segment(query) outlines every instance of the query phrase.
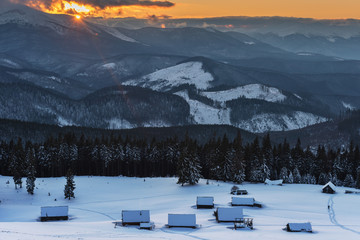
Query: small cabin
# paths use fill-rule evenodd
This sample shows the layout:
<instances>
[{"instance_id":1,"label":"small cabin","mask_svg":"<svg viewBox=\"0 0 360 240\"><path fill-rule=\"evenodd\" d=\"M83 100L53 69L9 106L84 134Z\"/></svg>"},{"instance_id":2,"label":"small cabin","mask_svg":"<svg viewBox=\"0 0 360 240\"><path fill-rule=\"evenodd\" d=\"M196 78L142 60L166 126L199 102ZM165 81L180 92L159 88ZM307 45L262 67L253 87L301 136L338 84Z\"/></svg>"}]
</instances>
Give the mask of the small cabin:
<instances>
[{"instance_id":1,"label":"small cabin","mask_svg":"<svg viewBox=\"0 0 360 240\"><path fill-rule=\"evenodd\" d=\"M267 185L277 185L282 186L283 183L283 179L276 180L272 180L266 179L264 183Z\"/></svg>"},{"instance_id":2,"label":"small cabin","mask_svg":"<svg viewBox=\"0 0 360 240\"><path fill-rule=\"evenodd\" d=\"M168 222L167 226L170 227L182 227L191 228L195 228L197 227L196 220L196 215L194 214L168 214Z\"/></svg>"},{"instance_id":3,"label":"small cabin","mask_svg":"<svg viewBox=\"0 0 360 240\"><path fill-rule=\"evenodd\" d=\"M336 191L336 187L331 181L329 182L323 186L322 191L323 193L334 194Z\"/></svg>"},{"instance_id":4,"label":"small cabin","mask_svg":"<svg viewBox=\"0 0 360 240\"><path fill-rule=\"evenodd\" d=\"M253 198L244 198L236 197L232 197L232 200L231 205L234 206L254 206L255 202L255 199Z\"/></svg>"},{"instance_id":5,"label":"small cabin","mask_svg":"<svg viewBox=\"0 0 360 240\"><path fill-rule=\"evenodd\" d=\"M150 211L148 210L123 210L122 213L122 225L139 225L142 223L149 223L150 221Z\"/></svg>"},{"instance_id":6,"label":"small cabin","mask_svg":"<svg viewBox=\"0 0 360 240\"><path fill-rule=\"evenodd\" d=\"M43 221L62 220L68 220L68 206L44 206L46 207L41 207L41 215L40 220Z\"/></svg>"},{"instance_id":7,"label":"small cabin","mask_svg":"<svg viewBox=\"0 0 360 240\"><path fill-rule=\"evenodd\" d=\"M310 222L306 222L308 223L288 223L286 226L286 230L289 232L312 232L312 227Z\"/></svg>"},{"instance_id":8,"label":"small cabin","mask_svg":"<svg viewBox=\"0 0 360 240\"><path fill-rule=\"evenodd\" d=\"M231 193L233 195L247 195L248 194L247 190L242 189L238 189L236 190L232 190Z\"/></svg>"},{"instance_id":9,"label":"small cabin","mask_svg":"<svg viewBox=\"0 0 360 240\"><path fill-rule=\"evenodd\" d=\"M216 218L217 222L234 222L238 220L236 219L242 219L243 217L243 208L217 208L217 209L214 213L214 214Z\"/></svg>"},{"instance_id":10,"label":"small cabin","mask_svg":"<svg viewBox=\"0 0 360 240\"><path fill-rule=\"evenodd\" d=\"M200 196L200 198L198 195L196 205L198 209L201 208L214 208L214 197L204 197Z\"/></svg>"}]
</instances>

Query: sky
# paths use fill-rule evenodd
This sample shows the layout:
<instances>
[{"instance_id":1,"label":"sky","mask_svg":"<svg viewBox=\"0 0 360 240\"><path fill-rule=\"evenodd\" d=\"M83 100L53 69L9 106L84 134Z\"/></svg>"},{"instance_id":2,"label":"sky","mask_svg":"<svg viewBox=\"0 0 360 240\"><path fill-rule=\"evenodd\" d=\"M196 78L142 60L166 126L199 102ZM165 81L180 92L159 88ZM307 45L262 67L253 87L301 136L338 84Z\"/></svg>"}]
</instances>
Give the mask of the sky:
<instances>
[{"instance_id":1,"label":"sky","mask_svg":"<svg viewBox=\"0 0 360 240\"><path fill-rule=\"evenodd\" d=\"M212 17L235 16L272 16L295 17L326 19L338 19L351 18L360 19L360 0L7 0L14 2L25 4L44 11L52 13L65 13L74 15L79 14L84 16L103 17L132 17L145 18L151 15L175 18L197 18Z\"/></svg>"}]
</instances>

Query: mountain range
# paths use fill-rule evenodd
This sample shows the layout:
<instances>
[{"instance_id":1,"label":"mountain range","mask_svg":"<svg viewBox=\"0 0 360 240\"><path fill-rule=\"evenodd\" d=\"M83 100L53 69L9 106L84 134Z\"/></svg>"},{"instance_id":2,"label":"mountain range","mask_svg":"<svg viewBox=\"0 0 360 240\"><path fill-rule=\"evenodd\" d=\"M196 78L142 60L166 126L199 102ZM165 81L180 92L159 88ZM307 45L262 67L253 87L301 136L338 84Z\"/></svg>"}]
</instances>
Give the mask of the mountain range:
<instances>
[{"instance_id":1,"label":"mountain range","mask_svg":"<svg viewBox=\"0 0 360 240\"><path fill-rule=\"evenodd\" d=\"M294 130L321 123L331 121L343 112L360 109L360 64L358 50L360 38L356 36L330 36L293 33L284 36L275 31L271 32L257 31L247 32L213 26L160 28L146 26L142 28L126 28L125 19L122 25L95 19L79 20L69 15L51 15L20 5L13 4L1 7L0 15L0 118L47 124L108 129L124 129L142 127L164 127L207 124L214 125L229 125L255 133Z\"/></svg>"}]
</instances>

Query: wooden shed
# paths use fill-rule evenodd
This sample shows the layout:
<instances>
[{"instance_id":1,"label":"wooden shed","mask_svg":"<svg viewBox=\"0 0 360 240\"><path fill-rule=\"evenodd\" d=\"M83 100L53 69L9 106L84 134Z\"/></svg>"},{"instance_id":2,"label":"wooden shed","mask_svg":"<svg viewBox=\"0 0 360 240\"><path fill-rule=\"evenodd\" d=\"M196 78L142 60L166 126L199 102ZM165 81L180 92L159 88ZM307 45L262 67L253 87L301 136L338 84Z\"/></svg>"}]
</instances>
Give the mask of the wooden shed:
<instances>
[{"instance_id":1,"label":"wooden shed","mask_svg":"<svg viewBox=\"0 0 360 240\"><path fill-rule=\"evenodd\" d=\"M243 208L217 208L217 209L214 213L214 214L216 218L217 222L234 222L238 220L243 218Z\"/></svg>"},{"instance_id":2,"label":"wooden shed","mask_svg":"<svg viewBox=\"0 0 360 240\"><path fill-rule=\"evenodd\" d=\"M197 227L196 220L196 215L194 214L168 214L168 222L167 226L170 227L180 227L195 228Z\"/></svg>"},{"instance_id":3,"label":"wooden shed","mask_svg":"<svg viewBox=\"0 0 360 240\"><path fill-rule=\"evenodd\" d=\"M268 185L277 185L282 186L283 182L283 179L276 180L272 180L266 179L264 183Z\"/></svg>"},{"instance_id":4,"label":"wooden shed","mask_svg":"<svg viewBox=\"0 0 360 240\"><path fill-rule=\"evenodd\" d=\"M40 220L42 221L61 220L68 220L68 206L44 206L46 207L41 207L41 215Z\"/></svg>"},{"instance_id":5,"label":"wooden shed","mask_svg":"<svg viewBox=\"0 0 360 240\"><path fill-rule=\"evenodd\" d=\"M253 198L246 198L236 197L232 197L232 200L231 205L234 206L254 206L255 202L255 199Z\"/></svg>"},{"instance_id":6,"label":"wooden shed","mask_svg":"<svg viewBox=\"0 0 360 240\"><path fill-rule=\"evenodd\" d=\"M232 190L231 193L233 195L247 195L248 194L247 190L243 189L239 189L235 190Z\"/></svg>"},{"instance_id":7,"label":"wooden shed","mask_svg":"<svg viewBox=\"0 0 360 240\"><path fill-rule=\"evenodd\" d=\"M150 221L150 211L148 210L123 210L122 213L122 225L139 225L142 223L149 223Z\"/></svg>"},{"instance_id":8,"label":"wooden shed","mask_svg":"<svg viewBox=\"0 0 360 240\"><path fill-rule=\"evenodd\" d=\"M201 208L210 208L208 209L214 208L214 197L198 196L197 199L196 205L198 209Z\"/></svg>"},{"instance_id":9,"label":"wooden shed","mask_svg":"<svg viewBox=\"0 0 360 240\"><path fill-rule=\"evenodd\" d=\"M306 222L308 223L288 223L286 226L286 230L289 232L312 232L312 227L310 222Z\"/></svg>"},{"instance_id":10,"label":"wooden shed","mask_svg":"<svg viewBox=\"0 0 360 240\"><path fill-rule=\"evenodd\" d=\"M323 186L322 191L324 193L334 194L336 191L336 187L331 181L329 182Z\"/></svg>"}]
</instances>

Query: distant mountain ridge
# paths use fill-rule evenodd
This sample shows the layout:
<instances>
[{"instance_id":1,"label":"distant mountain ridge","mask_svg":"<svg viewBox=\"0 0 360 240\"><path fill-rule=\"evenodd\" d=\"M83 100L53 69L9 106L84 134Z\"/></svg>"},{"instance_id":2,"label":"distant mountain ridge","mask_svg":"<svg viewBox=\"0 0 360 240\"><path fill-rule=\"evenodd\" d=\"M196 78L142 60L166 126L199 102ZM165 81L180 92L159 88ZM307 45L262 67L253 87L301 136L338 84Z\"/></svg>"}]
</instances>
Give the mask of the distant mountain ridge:
<instances>
[{"instance_id":1,"label":"distant mountain ridge","mask_svg":"<svg viewBox=\"0 0 360 240\"><path fill-rule=\"evenodd\" d=\"M291 49L285 50L281 44L271 44L261 38L263 33L249 35L229 29L225 32L218 28L209 26L200 28L191 26L161 29L153 27L134 29L107 26L95 23L88 19L78 20L68 15L51 15L24 6L12 5L0 9L0 118L67 126L73 126L109 129L122 129L144 127L164 127L207 124L214 125L229 125L256 133L294 130L327 121L348 110L360 109L360 61L347 61L336 56L307 52L296 52ZM307 41L315 46L325 39L309 37ZM334 40L340 42L339 37Z\"/></svg>"}]
</instances>

